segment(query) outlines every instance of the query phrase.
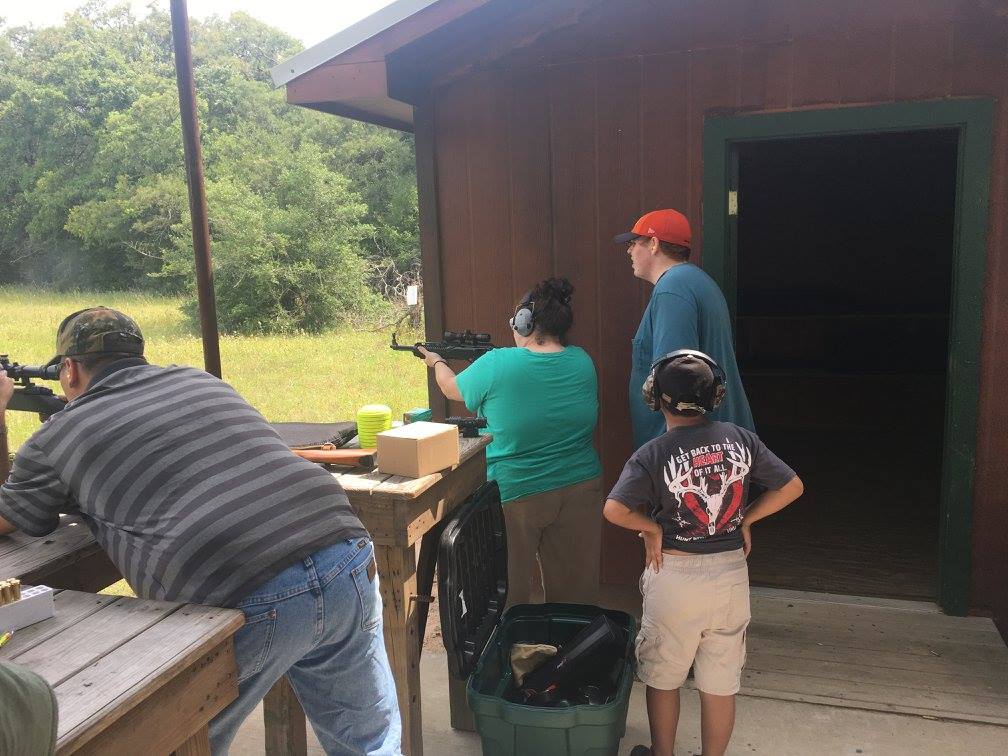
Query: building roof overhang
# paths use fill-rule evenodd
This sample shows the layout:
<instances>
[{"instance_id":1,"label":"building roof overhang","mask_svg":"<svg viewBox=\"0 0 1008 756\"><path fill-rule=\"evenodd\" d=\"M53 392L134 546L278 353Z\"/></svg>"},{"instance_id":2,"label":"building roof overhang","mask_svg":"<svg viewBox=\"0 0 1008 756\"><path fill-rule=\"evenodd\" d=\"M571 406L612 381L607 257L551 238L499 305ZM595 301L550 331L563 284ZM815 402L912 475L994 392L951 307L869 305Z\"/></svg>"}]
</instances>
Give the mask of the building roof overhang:
<instances>
[{"instance_id":1,"label":"building roof overhang","mask_svg":"<svg viewBox=\"0 0 1008 756\"><path fill-rule=\"evenodd\" d=\"M374 14L273 68L271 73L275 86L285 86L288 102L323 111L408 131L412 130L413 116L411 103L393 96L389 88L388 57L401 48L485 4L488 0L396 0Z\"/></svg>"}]
</instances>

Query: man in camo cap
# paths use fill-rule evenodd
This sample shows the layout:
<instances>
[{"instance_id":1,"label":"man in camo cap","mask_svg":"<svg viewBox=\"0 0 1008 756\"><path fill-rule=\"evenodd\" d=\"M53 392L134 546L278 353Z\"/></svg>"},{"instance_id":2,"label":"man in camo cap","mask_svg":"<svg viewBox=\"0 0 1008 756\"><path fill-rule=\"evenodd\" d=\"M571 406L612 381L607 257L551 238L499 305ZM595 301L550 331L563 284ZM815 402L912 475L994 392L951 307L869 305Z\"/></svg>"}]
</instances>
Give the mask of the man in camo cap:
<instances>
[{"instance_id":1,"label":"man in camo cap","mask_svg":"<svg viewBox=\"0 0 1008 756\"><path fill-rule=\"evenodd\" d=\"M247 621L234 638L240 696L210 722L212 753L224 754L240 725L278 679L287 675L326 752L400 755L400 721L396 692L384 645L381 605L373 544L336 479L323 468L294 455L272 427L231 386L199 369L150 365L144 358L144 338L134 320L104 306L74 312L58 326L54 364L60 364L59 380L68 401L19 448L9 477L0 469L0 535L17 528L32 536L46 536L60 525L60 513L78 513L140 598L198 603L242 609ZM0 371L0 426L14 388L10 377ZM0 451L6 452L4 435L0 435Z\"/></svg>"},{"instance_id":2,"label":"man in camo cap","mask_svg":"<svg viewBox=\"0 0 1008 756\"><path fill-rule=\"evenodd\" d=\"M132 319L122 313L104 306L98 306L77 311L64 319L57 330L56 348L57 353L48 364L56 364L65 358L90 357L101 355L112 357L143 357L144 340L139 327Z\"/></svg>"}]
</instances>

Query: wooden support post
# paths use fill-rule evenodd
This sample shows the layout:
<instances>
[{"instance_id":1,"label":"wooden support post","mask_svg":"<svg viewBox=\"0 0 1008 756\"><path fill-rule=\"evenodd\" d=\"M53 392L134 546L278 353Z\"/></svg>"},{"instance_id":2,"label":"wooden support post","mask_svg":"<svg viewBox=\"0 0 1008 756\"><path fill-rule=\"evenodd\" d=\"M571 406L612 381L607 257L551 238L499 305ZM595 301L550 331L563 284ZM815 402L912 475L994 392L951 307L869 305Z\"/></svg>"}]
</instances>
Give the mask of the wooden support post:
<instances>
[{"instance_id":1,"label":"wooden support post","mask_svg":"<svg viewBox=\"0 0 1008 756\"><path fill-rule=\"evenodd\" d=\"M266 756L303 756L307 753L306 722L304 712L285 674L272 687L264 699L264 720L266 739Z\"/></svg>"},{"instance_id":2,"label":"wooden support post","mask_svg":"<svg viewBox=\"0 0 1008 756\"><path fill-rule=\"evenodd\" d=\"M206 201L200 135L192 67L192 56L186 0L170 0L172 35L180 109L185 164L194 249L197 290L205 370L218 378L222 377L219 343L218 325L211 258L209 225Z\"/></svg>"},{"instance_id":3,"label":"wooden support post","mask_svg":"<svg viewBox=\"0 0 1008 756\"><path fill-rule=\"evenodd\" d=\"M174 752L174 756L210 756L211 753L208 736L208 727L204 725L197 733L192 736Z\"/></svg>"},{"instance_id":4,"label":"wooden support post","mask_svg":"<svg viewBox=\"0 0 1008 756\"><path fill-rule=\"evenodd\" d=\"M437 172L435 150L435 128L433 107L421 103L414 108L414 129L423 290L423 306L425 321L425 336L431 340L441 340L444 330L444 304L442 300L441 239L437 198ZM433 370L428 373L428 401L435 419L442 419L450 414L448 402L437 385Z\"/></svg>"},{"instance_id":5,"label":"wooden support post","mask_svg":"<svg viewBox=\"0 0 1008 756\"><path fill-rule=\"evenodd\" d=\"M396 682L402 726L402 751L407 756L422 756L423 752L419 660L420 653L414 604L411 599L416 593L417 585L415 556L413 547L377 545L376 550L383 610L385 644L393 676Z\"/></svg>"}]
</instances>

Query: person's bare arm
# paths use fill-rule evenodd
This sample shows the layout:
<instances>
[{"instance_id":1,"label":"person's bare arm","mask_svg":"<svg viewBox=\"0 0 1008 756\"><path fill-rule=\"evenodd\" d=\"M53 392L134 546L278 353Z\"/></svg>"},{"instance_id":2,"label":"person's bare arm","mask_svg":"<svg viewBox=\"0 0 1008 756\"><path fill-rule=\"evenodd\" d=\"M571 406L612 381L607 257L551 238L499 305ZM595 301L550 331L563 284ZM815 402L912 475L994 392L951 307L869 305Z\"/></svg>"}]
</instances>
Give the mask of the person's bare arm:
<instances>
[{"instance_id":1,"label":"person's bare arm","mask_svg":"<svg viewBox=\"0 0 1008 756\"><path fill-rule=\"evenodd\" d=\"M755 500L745 513L742 525L745 552L747 556L751 550L751 526L756 522L782 510L802 495L804 487L800 477L796 476L780 489L766 491Z\"/></svg>"},{"instance_id":2,"label":"person's bare arm","mask_svg":"<svg viewBox=\"0 0 1008 756\"><path fill-rule=\"evenodd\" d=\"M463 398L458 387L455 373L441 356L422 347L417 347L423 356L426 365L433 368L437 384L444 395L448 400L462 402Z\"/></svg>"},{"instance_id":3,"label":"person's bare arm","mask_svg":"<svg viewBox=\"0 0 1008 756\"><path fill-rule=\"evenodd\" d=\"M661 526L650 518L639 512L632 510L622 503L613 499L607 499L603 511L604 518L615 525L631 530L638 531L640 537L644 540L646 564L658 572L661 568L663 554L662 550L663 532Z\"/></svg>"}]
</instances>

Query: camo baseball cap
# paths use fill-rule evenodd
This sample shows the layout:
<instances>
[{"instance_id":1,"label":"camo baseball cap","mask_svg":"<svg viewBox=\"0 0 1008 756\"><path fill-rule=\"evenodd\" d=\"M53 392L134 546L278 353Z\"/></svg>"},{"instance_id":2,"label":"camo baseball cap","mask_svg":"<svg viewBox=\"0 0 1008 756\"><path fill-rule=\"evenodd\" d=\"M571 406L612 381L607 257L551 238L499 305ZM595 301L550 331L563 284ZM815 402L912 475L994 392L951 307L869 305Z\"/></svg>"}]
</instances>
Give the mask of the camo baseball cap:
<instances>
[{"instance_id":1,"label":"camo baseball cap","mask_svg":"<svg viewBox=\"0 0 1008 756\"><path fill-rule=\"evenodd\" d=\"M57 353L48 364L55 364L65 357L99 354L120 354L126 356L143 356L144 340L137 323L125 314L104 306L98 306L77 311L66 317L57 329L56 347Z\"/></svg>"}]
</instances>

